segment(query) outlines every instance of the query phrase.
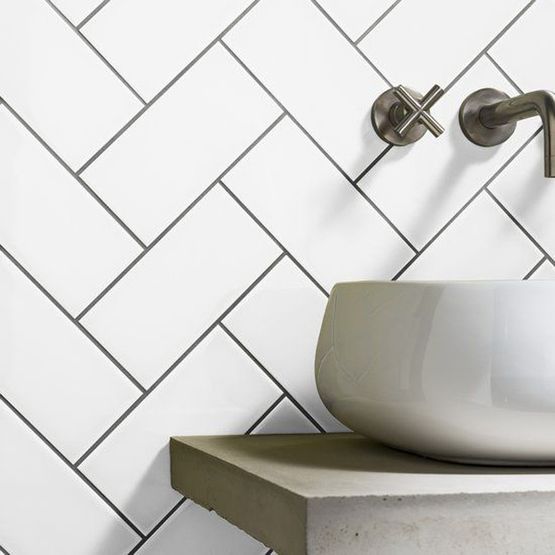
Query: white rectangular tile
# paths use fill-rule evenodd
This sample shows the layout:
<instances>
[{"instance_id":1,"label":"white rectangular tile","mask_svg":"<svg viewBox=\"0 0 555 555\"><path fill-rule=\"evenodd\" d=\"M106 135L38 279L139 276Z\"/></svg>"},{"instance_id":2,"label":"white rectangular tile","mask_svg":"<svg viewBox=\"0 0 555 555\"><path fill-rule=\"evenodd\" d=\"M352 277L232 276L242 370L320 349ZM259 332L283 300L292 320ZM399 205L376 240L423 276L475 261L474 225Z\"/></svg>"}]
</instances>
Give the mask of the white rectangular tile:
<instances>
[{"instance_id":1,"label":"white rectangular tile","mask_svg":"<svg viewBox=\"0 0 555 555\"><path fill-rule=\"evenodd\" d=\"M97 449L81 466L86 475L123 511L144 531L148 532L172 507L182 497L170 487L168 442L171 435L202 435L243 433L282 393L240 348L220 329L216 328L168 377Z\"/></svg>"},{"instance_id":2,"label":"white rectangular tile","mask_svg":"<svg viewBox=\"0 0 555 555\"><path fill-rule=\"evenodd\" d=\"M369 116L372 100L389 87L354 48L309 0L261 0L223 39L239 57L344 170L352 177L358 176L387 145L380 140L373 131Z\"/></svg>"},{"instance_id":3,"label":"white rectangular tile","mask_svg":"<svg viewBox=\"0 0 555 555\"><path fill-rule=\"evenodd\" d=\"M553 50L553 22L555 18L555 3L551 0L537 0L530 8L492 48L489 52L493 57L510 76L525 92L540 89L555 90L555 66L551 63L546 63L546 57L551 57Z\"/></svg>"},{"instance_id":4,"label":"white rectangular tile","mask_svg":"<svg viewBox=\"0 0 555 555\"><path fill-rule=\"evenodd\" d=\"M77 25L82 21L98 7L101 3L101 0L53 0L53 4L75 25Z\"/></svg>"},{"instance_id":5,"label":"white rectangular tile","mask_svg":"<svg viewBox=\"0 0 555 555\"><path fill-rule=\"evenodd\" d=\"M289 119L284 119L223 180L284 245L328 291L335 282L353 279L390 278L412 255L412 251L383 219L297 128Z\"/></svg>"},{"instance_id":6,"label":"white rectangular tile","mask_svg":"<svg viewBox=\"0 0 555 555\"><path fill-rule=\"evenodd\" d=\"M521 279L542 257L540 252L486 193L482 192L443 233L416 261L402 276L402 280L464 280L487 279Z\"/></svg>"},{"instance_id":7,"label":"white rectangular tile","mask_svg":"<svg viewBox=\"0 0 555 555\"><path fill-rule=\"evenodd\" d=\"M555 255L555 220L553 216L553 208L555 201L555 195L554 180L543 176L544 153L543 146L543 130L496 179L492 182L489 188L510 212L539 243L553 256Z\"/></svg>"},{"instance_id":8,"label":"white rectangular tile","mask_svg":"<svg viewBox=\"0 0 555 555\"><path fill-rule=\"evenodd\" d=\"M152 384L279 255L279 248L218 185L206 196L82 319L83 323L126 367L145 387Z\"/></svg>"},{"instance_id":9,"label":"white rectangular tile","mask_svg":"<svg viewBox=\"0 0 555 555\"><path fill-rule=\"evenodd\" d=\"M319 3L333 19L352 40L356 40L387 10L394 4L394 0L351 0L347 1L343 0L318 0Z\"/></svg>"},{"instance_id":10,"label":"white rectangular tile","mask_svg":"<svg viewBox=\"0 0 555 555\"><path fill-rule=\"evenodd\" d=\"M2 453L0 461L0 544L12 555L32 555L38 553L45 555L120 555L128 552L139 541L139 537L79 478L14 415L4 404L0 402L0 436L2 440Z\"/></svg>"},{"instance_id":11,"label":"white rectangular tile","mask_svg":"<svg viewBox=\"0 0 555 555\"><path fill-rule=\"evenodd\" d=\"M445 88L527 4L528 0L468 0L454 3L443 0L404 0L359 43L362 50L387 76L395 84L404 84L424 93L435 83ZM402 43L406 47L398 47L397 37L402 37Z\"/></svg>"},{"instance_id":12,"label":"white rectangular tile","mask_svg":"<svg viewBox=\"0 0 555 555\"><path fill-rule=\"evenodd\" d=\"M251 537L219 516L213 511L209 511L187 500L149 540L136 554L141 555L183 555L187 554L202 555L212 555L221 553L227 555L265 555L268 549Z\"/></svg>"},{"instance_id":13,"label":"white rectangular tile","mask_svg":"<svg viewBox=\"0 0 555 555\"><path fill-rule=\"evenodd\" d=\"M4 255L0 254L0 336L3 342L0 351L0 392L52 442L69 459L76 460L139 395L139 391L102 352L29 281Z\"/></svg>"},{"instance_id":14,"label":"white rectangular tile","mask_svg":"<svg viewBox=\"0 0 555 555\"><path fill-rule=\"evenodd\" d=\"M314 353L327 300L326 296L294 265L289 258L285 258L273 269L225 319L224 323L310 414L314 418L328 431L346 430L325 408L317 392L314 374Z\"/></svg>"},{"instance_id":15,"label":"white rectangular tile","mask_svg":"<svg viewBox=\"0 0 555 555\"><path fill-rule=\"evenodd\" d=\"M0 106L0 223L0 243L72 314L77 314L117 275L141 252L141 248L100 205L40 144L5 108Z\"/></svg>"},{"instance_id":16,"label":"white rectangular tile","mask_svg":"<svg viewBox=\"0 0 555 555\"><path fill-rule=\"evenodd\" d=\"M19 0L15 2L3 2L0 32L2 43L0 50L0 94L26 121L73 169L77 169L94 153L141 108L141 103L110 70L61 17L43 0Z\"/></svg>"},{"instance_id":17,"label":"white rectangular tile","mask_svg":"<svg viewBox=\"0 0 555 555\"><path fill-rule=\"evenodd\" d=\"M277 119L281 110L232 55L217 43L90 165L84 176L104 201L148 244L154 239ZM146 386L151 385L278 256L279 249L235 202L217 187L196 205L83 320ZM388 86L315 4L319 5L353 41L392 5L394 0L260 0L223 39L349 176L356 177L386 147L373 133L369 118L372 101ZM167 442L170 434L244 433L282 394L222 329L216 327L82 465L101 489L146 532L181 498L169 487ZM345 279L390 279L414 254L294 124L285 118L223 180L325 288ZM75 25L99 5L100 0L0 0L0 94L74 170L80 167L139 111L142 104L48 3L54 4ZM138 398L139 390L25 276L0 254L0 392L73 462ZM138 246L13 116L0 105L0 241L74 316L138 254ZM17 555L124 555L140 538L68 467L0 401L0 546ZM476 147L461 136L456 119L461 100L475 89L490 86L517 93L484 58L431 110L448 129L438 141L428 136L411 147L391 150L363 179L362 188L420 249L539 127L539 119L520 121L512 141L492 150ZM175 0L111 0L82 28L83 33L147 101L157 94L250 4L250 0L216 0L194 3ZM425 91L435 82L448 84L529 0L454 3L437 0L402 0L361 42L362 50L390 80ZM313 384L313 355L325 296L286 256L235 308L224 322L326 429L336 424L322 406ZM535 268L531 279L555 279L555 269L493 200L484 192L422 254L401 279L519 279ZM551 181L543 178L541 134L495 178L488 188L550 255L555 257L555 229ZM186 501L146 542L139 555L199 554L265 555L266 548L214 514ZM537 0L488 52L524 91L551 87L553 70L544 60L552 49L553 1ZM300 410L285 397L251 432L259 434L317 431ZM391 48L400 35L409 48Z\"/></svg>"},{"instance_id":18,"label":"white rectangular tile","mask_svg":"<svg viewBox=\"0 0 555 555\"><path fill-rule=\"evenodd\" d=\"M493 87L515 95L515 90L487 58L483 57L476 64L437 104L431 111L446 128L445 133L437 139L428 133L419 141L411 147L393 149L361 180L360 185L366 192L418 249L425 245L441 228L534 132L540 123L533 119L519 122L515 132L509 140L499 146L488 148L474 145L463 135L458 122L458 111L461 104L470 93L483 87Z\"/></svg>"},{"instance_id":19,"label":"white rectangular tile","mask_svg":"<svg viewBox=\"0 0 555 555\"><path fill-rule=\"evenodd\" d=\"M248 7L252 0L212 0L208 2L184 2L180 0L165 0L154 2L150 0L111 0L99 13L83 26L82 32L146 100L151 99L186 66L239 15ZM122 31L125 37L122 41Z\"/></svg>"},{"instance_id":20,"label":"white rectangular tile","mask_svg":"<svg viewBox=\"0 0 555 555\"><path fill-rule=\"evenodd\" d=\"M142 116L106 151L83 173L84 179L145 242L149 243L168 225L247 147L279 116L280 111L276 105L221 46L217 45L173 86L151 109Z\"/></svg>"},{"instance_id":21,"label":"white rectangular tile","mask_svg":"<svg viewBox=\"0 0 555 555\"><path fill-rule=\"evenodd\" d=\"M289 399L284 398L252 432L255 434L280 434L303 433L317 433L318 429L314 425Z\"/></svg>"}]
</instances>

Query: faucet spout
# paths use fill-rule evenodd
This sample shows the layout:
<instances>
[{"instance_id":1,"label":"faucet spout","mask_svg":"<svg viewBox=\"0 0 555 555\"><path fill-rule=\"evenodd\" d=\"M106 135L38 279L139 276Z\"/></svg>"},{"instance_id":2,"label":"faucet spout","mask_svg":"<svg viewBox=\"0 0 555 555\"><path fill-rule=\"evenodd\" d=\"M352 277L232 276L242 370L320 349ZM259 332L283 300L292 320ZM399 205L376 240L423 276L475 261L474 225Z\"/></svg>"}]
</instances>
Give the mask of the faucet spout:
<instances>
[{"instance_id":1,"label":"faucet spout","mask_svg":"<svg viewBox=\"0 0 555 555\"><path fill-rule=\"evenodd\" d=\"M544 143L544 173L545 177L555 178L555 93L547 90L537 90L482 107L479 113L479 119L484 126L491 129L531 117L539 115L543 123Z\"/></svg>"},{"instance_id":2,"label":"faucet spout","mask_svg":"<svg viewBox=\"0 0 555 555\"><path fill-rule=\"evenodd\" d=\"M513 133L519 120L539 115L543 123L544 141L544 175L551 178L555 178L555 93L547 90L539 90L519 95L511 98L503 92L492 88L485 88L474 92L468 96L462 104L459 113L459 123L464 134L472 142L481 146L492 146L500 144L509 138Z\"/></svg>"}]
</instances>

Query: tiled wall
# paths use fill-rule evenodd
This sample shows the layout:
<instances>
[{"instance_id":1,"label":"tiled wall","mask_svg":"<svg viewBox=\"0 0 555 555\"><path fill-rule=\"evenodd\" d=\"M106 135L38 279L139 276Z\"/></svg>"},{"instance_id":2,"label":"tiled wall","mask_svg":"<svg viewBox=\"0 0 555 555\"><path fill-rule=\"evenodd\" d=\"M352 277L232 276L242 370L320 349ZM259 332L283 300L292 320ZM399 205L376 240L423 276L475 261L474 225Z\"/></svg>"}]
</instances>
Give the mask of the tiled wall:
<instances>
[{"instance_id":1,"label":"tiled wall","mask_svg":"<svg viewBox=\"0 0 555 555\"><path fill-rule=\"evenodd\" d=\"M555 71L544 62L553 52L554 0L469 0L457 3L440 0L217 0L202 2L174 0L2 0L0 8L0 346L0 551L13 555L264 554L267 548L212 514L183 499L169 487L167 442L169 435L341 430L314 391L312 357L327 294L335 281L361 279L554 278L555 182L542 178L542 142L538 119L522 121L511 139L497 148L478 148L464 139L457 125L457 108L468 93L488 85L515 94L521 89L555 88ZM432 111L447 129L440 139L428 135L411 147L390 149L375 136L368 117L372 102L392 82L425 91L436 82L448 91Z\"/></svg>"}]
</instances>

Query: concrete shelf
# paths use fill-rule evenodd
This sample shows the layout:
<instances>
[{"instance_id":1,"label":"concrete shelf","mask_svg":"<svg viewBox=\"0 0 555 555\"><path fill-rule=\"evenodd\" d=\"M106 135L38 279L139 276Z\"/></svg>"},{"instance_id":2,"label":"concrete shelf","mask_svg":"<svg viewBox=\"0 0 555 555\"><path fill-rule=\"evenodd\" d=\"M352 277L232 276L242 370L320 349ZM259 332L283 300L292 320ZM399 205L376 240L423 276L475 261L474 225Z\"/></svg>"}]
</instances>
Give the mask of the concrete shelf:
<instances>
[{"instance_id":1,"label":"concrete shelf","mask_svg":"<svg viewBox=\"0 0 555 555\"><path fill-rule=\"evenodd\" d=\"M527 553L552 554L555 544L555 468L513 468L469 466L435 461L389 449L355 434L326 434L249 436L173 437L170 442L172 487L204 507L211 509L282 555L413 554L439 555L458 554L485 555Z\"/></svg>"}]
</instances>

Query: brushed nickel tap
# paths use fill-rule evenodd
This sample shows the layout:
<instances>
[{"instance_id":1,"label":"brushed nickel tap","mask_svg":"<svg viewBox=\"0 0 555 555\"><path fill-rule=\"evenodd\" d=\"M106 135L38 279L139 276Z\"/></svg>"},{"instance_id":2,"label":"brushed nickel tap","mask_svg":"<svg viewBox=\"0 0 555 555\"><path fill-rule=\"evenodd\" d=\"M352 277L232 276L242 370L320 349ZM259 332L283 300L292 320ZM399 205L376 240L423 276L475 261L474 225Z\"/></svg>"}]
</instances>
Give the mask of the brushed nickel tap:
<instances>
[{"instance_id":1,"label":"brushed nickel tap","mask_svg":"<svg viewBox=\"0 0 555 555\"><path fill-rule=\"evenodd\" d=\"M515 130L517 121L539 115L543 123L544 143L544 177L555 177L555 93L547 90L539 90L516 96L512 98L500 91L490 88L483 88L469 95L462 104L459 113L459 123L464 134L472 142L481 146L493 146L501 143L508 139Z\"/></svg>"},{"instance_id":2,"label":"brushed nickel tap","mask_svg":"<svg viewBox=\"0 0 555 555\"><path fill-rule=\"evenodd\" d=\"M437 138L444 130L440 123L429 113L430 108L445 93L438 85L434 85L425 95L419 93L407 87L400 85L387 90L381 94L373 104L371 114L372 125L378 136L384 141L392 145L403 146L410 144L420 139L428 129Z\"/></svg>"}]
</instances>

